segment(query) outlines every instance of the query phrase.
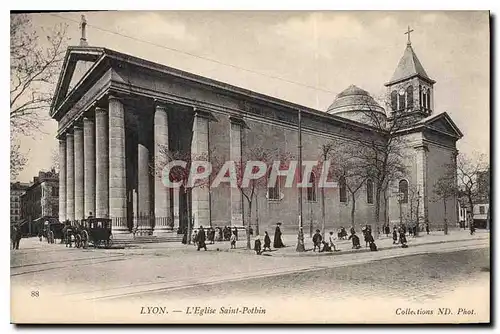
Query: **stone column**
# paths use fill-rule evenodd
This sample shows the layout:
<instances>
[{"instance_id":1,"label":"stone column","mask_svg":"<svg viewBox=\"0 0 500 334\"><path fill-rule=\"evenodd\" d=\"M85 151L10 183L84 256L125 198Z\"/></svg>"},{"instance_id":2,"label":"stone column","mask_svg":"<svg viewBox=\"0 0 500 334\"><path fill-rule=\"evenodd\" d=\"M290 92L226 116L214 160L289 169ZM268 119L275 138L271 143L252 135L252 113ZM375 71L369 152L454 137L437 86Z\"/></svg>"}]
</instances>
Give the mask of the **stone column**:
<instances>
[{"instance_id":1,"label":"stone column","mask_svg":"<svg viewBox=\"0 0 500 334\"><path fill-rule=\"evenodd\" d=\"M178 188L174 188L172 189L173 203L173 212L174 229L179 228L180 224L180 189Z\"/></svg>"},{"instance_id":2,"label":"stone column","mask_svg":"<svg viewBox=\"0 0 500 334\"><path fill-rule=\"evenodd\" d=\"M81 121L77 121L74 126L74 168L75 178L74 185L75 183L74 193L75 205L74 203L75 211L75 220L80 220L84 218L84 154L83 131L83 127Z\"/></svg>"},{"instance_id":3,"label":"stone column","mask_svg":"<svg viewBox=\"0 0 500 334\"><path fill-rule=\"evenodd\" d=\"M127 225L127 204L126 181L126 160L125 137L125 113L123 104L116 96L109 96L109 206L110 216L113 221L112 226L114 234L126 234L130 232Z\"/></svg>"},{"instance_id":4,"label":"stone column","mask_svg":"<svg viewBox=\"0 0 500 334\"><path fill-rule=\"evenodd\" d=\"M149 134L152 130L148 127L149 123L147 119L140 119L138 123L138 150L137 154L138 170L138 190L137 194L138 200L138 206L137 210L138 218L138 234L147 235L151 233L152 229L150 217L151 209L150 176L149 153L149 149L147 145Z\"/></svg>"},{"instance_id":5,"label":"stone column","mask_svg":"<svg viewBox=\"0 0 500 334\"><path fill-rule=\"evenodd\" d=\"M427 154L428 150L427 145L423 144L415 147L416 167L416 183L421 197L420 202L419 214L423 214L424 218L423 224L428 218L428 200L427 177Z\"/></svg>"},{"instance_id":6,"label":"stone column","mask_svg":"<svg viewBox=\"0 0 500 334\"><path fill-rule=\"evenodd\" d=\"M208 156L209 150L209 116L204 112L196 111L193 123L193 134L191 146L191 154L193 162L198 156ZM194 219L194 227L204 226L205 227L210 226L210 195L208 186L198 186L192 188L191 194L192 216Z\"/></svg>"},{"instance_id":7,"label":"stone column","mask_svg":"<svg viewBox=\"0 0 500 334\"><path fill-rule=\"evenodd\" d=\"M161 170L159 170L161 161L166 161L165 156L162 157L168 149L168 116L167 111L163 105L157 103L154 118L154 157L155 162L154 181L154 198L155 228L154 233L159 234L163 233L172 228L168 225L172 220L170 208L170 189L165 186L163 182Z\"/></svg>"},{"instance_id":8,"label":"stone column","mask_svg":"<svg viewBox=\"0 0 500 334\"><path fill-rule=\"evenodd\" d=\"M66 162L66 139L59 139L59 221L64 222L66 219L66 167L67 169Z\"/></svg>"},{"instance_id":9,"label":"stone column","mask_svg":"<svg viewBox=\"0 0 500 334\"><path fill-rule=\"evenodd\" d=\"M96 152L96 209L95 216L98 218L109 218L109 161L108 118L108 111L105 109L97 107L95 110Z\"/></svg>"},{"instance_id":10,"label":"stone column","mask_svg":"<svg viewBox=\"0 0 500 334\"><path fill-rule=\"evenodd\" d=\"M242 120L230 118L230 158L237 166L241 161L242 152L241 137L242 127L243 123ZM243 224L243 204L241 191L237 188L231 188L231 226L237 226L241 227Z\"/></svg>"},{"instance_id":11,"label":"stone column","mask_svg":"<svg viewBox=\"0 0 500 334\"><path fill-rule=\"evenodd\" d=\"M89 116L84 117L84 216L92 215L97 217L96 214L96 165L95 134L95 125L93 117Z\"/></svg>"},{"instance_id":12,"label":"stone column","mask_svg":"<svg viewBox=\"0 0 500 334\"><path fill-rule=\"evenodd\" d=\"M66 218L71 221L75 220L75 209L74 192L75 186L74 181L74 138L73 133L68 132L66 135L66 190Z\"/></svg>"}]
</instances>

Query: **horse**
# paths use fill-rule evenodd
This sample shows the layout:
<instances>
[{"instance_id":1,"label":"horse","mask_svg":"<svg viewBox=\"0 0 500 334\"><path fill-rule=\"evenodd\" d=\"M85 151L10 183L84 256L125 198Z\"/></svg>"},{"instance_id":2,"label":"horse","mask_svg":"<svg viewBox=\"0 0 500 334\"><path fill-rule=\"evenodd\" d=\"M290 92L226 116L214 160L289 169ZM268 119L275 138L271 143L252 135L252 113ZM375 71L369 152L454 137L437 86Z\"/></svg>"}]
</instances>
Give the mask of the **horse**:
<instances>
[{"instance_id":1,"label":"horse","mask_svg":"<svg viewBox=\"0 0 500 334\"><path fill-rule=\"evenodd\" d=\"M19 226L13 225L11 225L11 237L12 245L13 249L19 249L20 239L21 241L22 236L22 232Z\"/></svg>"}]
</instances>

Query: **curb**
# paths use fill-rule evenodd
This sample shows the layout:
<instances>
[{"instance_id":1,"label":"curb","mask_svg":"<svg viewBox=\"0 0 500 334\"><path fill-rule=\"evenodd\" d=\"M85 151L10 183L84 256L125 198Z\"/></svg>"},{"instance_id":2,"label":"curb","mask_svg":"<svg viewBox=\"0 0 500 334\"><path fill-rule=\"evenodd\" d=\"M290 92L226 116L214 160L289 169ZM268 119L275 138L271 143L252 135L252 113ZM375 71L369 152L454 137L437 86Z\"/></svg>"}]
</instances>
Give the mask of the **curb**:
<instances>
[{"instance_id":1,"label":"curb","mask_svg":"<svg viewBox=\"0 0 500 334\"><path fill-rule=\"evenodd\" d=\"M370 252L370 249L365 247L358 250L352 250L350 249L347 251L342 252L342 251L322 253L317 252L312 254L316 255L308 255L309 251L302 253L277 254L273 255L274 254L269 254L266 256L289 257L297 257L320 256L338 256L350 254L355 253L359 253ZM412 247L417 247L427 245L457 242L467 241L474 240L481 240L488 239L486 236L481 238L465 239L461 239L441 241L436 241L412 245L410 244L407 246ZM379 247L377 251L392 249L401 248L401 245L390 245L392 246Z\"/></svg>"}]
</instances>

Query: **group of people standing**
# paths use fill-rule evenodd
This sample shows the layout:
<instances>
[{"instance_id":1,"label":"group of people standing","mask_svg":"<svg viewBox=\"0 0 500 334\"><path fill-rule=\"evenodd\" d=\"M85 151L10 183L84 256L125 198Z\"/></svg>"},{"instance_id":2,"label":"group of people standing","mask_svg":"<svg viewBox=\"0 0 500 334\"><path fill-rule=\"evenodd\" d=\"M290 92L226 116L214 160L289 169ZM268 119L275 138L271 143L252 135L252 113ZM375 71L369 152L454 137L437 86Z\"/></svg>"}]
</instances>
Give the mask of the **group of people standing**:
<instances>
[{"instance_id":1,"label":"group of people standing","mask_svg":"<svg viewBox=\"0 0 500 334\"><path fill-rule=\"evenodd\" d=\"M207 241L211 244L213 244L217 241L230 241L230 249L235 249L238 238L238 229L235 227L231 228L227 226L223 228L217 227L210 227L206 229L202 226L193 230L191 238L198 251L203 248L203 249L208 250L206 245ZM260 240L260 236L256 236L255 240L254 249L258 255L267 250L271 252L271 238L266 230L264 238L264 243L263 247ZM281 223L278 223L275 231L273 247L276 248L281 248L285 246L282 240ZM187 231L185 231L182 241L183 244L187 244ZM253 230L251 230L250 236L253 234Z\"/></svg>"}]
</instances>

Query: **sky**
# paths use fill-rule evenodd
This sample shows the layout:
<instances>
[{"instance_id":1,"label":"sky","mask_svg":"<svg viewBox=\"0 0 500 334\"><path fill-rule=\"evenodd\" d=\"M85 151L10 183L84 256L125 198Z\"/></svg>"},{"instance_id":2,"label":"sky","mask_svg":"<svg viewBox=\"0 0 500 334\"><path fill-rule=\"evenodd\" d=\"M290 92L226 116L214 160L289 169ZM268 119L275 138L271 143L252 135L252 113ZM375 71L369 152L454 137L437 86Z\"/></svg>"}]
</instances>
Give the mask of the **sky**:
<instances>
[{"instance_id":1,"label":"sky","mask_svg":"<svg viewBox=\"0 0 500 334\"><path fill-rule=\"evenodd\" d=\"M489 76L489 12L373 11L369 12L329 11L223 11L219 12L201 11L122 11L117 12L57 13L30 14L33 25L38 32L60 23L68 24L69 45L78 45L80 37L79 23L81 14L87 16L87 40L90 46L101 46L282 99L320 110L325 111L339 93L353 83L368 91L377 99L385 93L384 83L389 81L406 47L408 26L415 30L411 35L412 46L428 75L437 82L434 86L434 113L447 112L465 135L456 145L461 154L472 155L475 151L489 156L490 143ZM48 169L52 164L51 152L59 147L55 136L58 124L54 121L47 121L41 133L32 138L22 138L21 150L28 155L29 163L17 178L23 182L31 181L40 169Z\"/></svg>"}]
</instances>

